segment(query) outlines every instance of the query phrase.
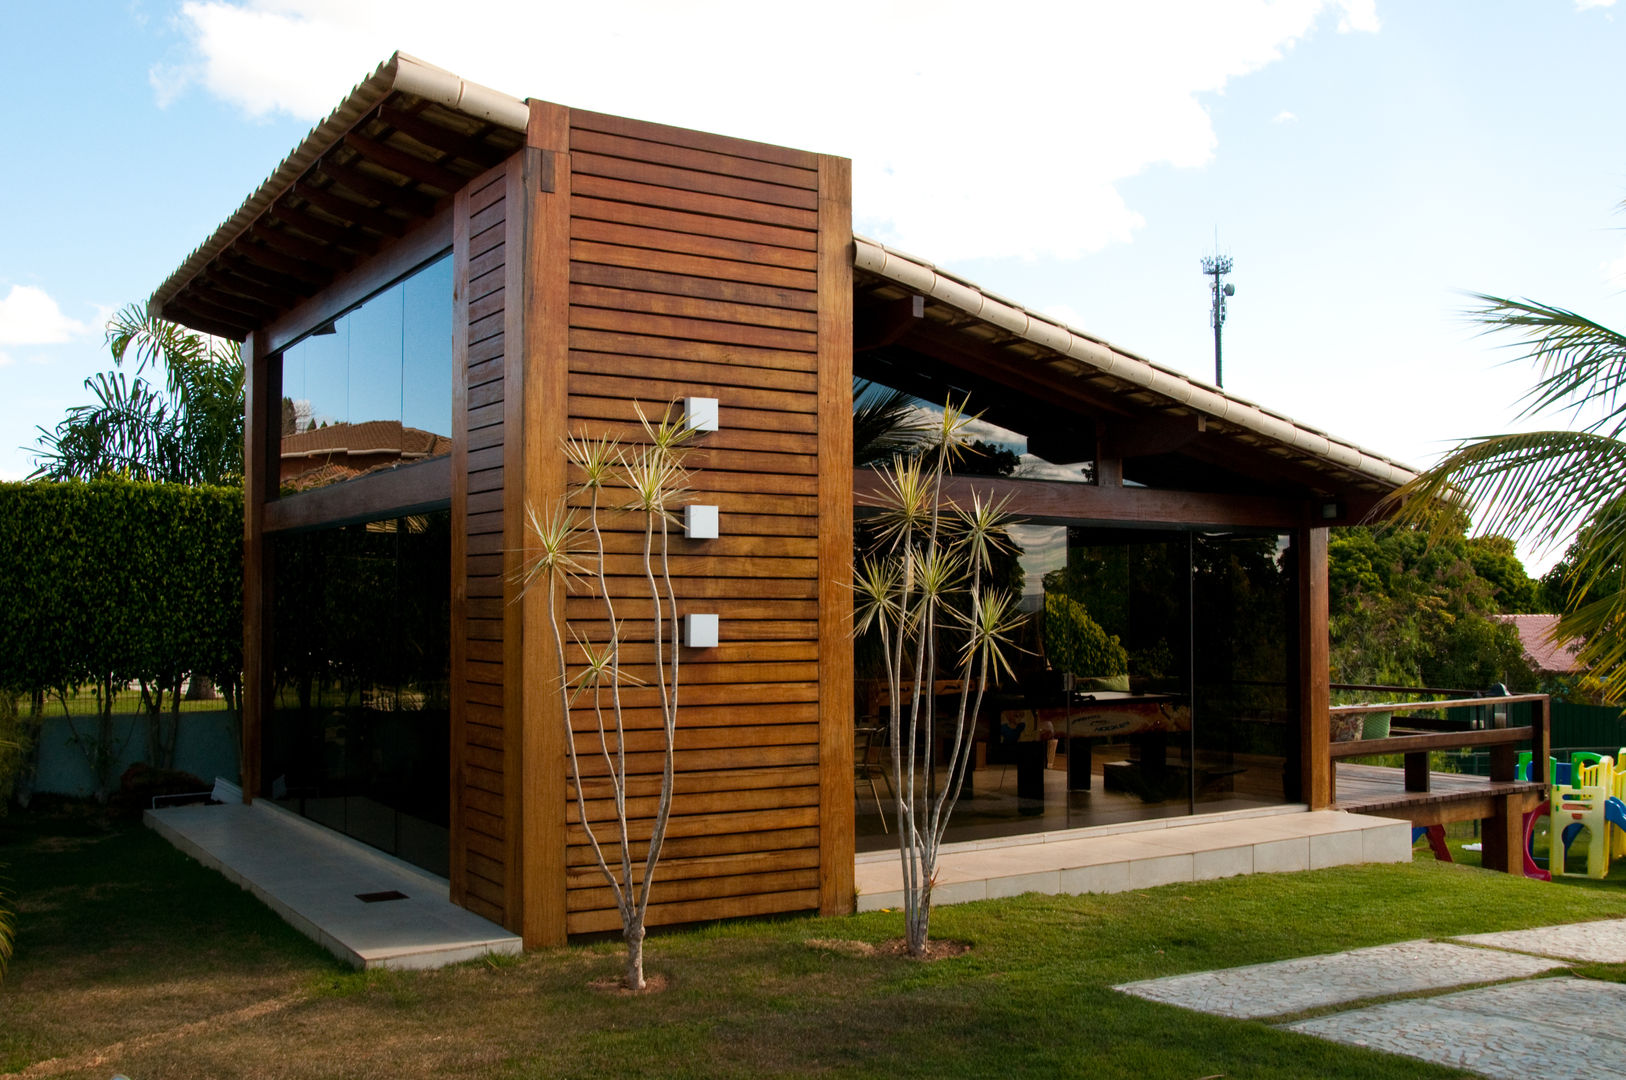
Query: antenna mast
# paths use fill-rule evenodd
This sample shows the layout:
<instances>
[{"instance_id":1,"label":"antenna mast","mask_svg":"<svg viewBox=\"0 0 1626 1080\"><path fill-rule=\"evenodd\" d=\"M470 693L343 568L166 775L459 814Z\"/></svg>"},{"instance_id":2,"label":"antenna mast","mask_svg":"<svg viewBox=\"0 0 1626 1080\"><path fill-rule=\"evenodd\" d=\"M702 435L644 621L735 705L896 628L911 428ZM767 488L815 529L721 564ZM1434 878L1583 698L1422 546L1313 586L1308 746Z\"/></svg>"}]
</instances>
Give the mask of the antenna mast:
<instances>
[{"instance_id":1,"label":"antenna mast","mask_svg":"<svg viewBox=\"0 0 1626 1080\"><path fill-rule=\"evenodd\" d=\"M1232 257L1217 255L1202 258L1202 273L1213 278L1211 308L1211 323L1214 333L1215 386L1223 388L1222 365L1222 331L1227 311L1226 299L1235 294L1235 285L1223 283L1223 277L1232 271L1233 263Z\"/></svg>"}]
</instances>

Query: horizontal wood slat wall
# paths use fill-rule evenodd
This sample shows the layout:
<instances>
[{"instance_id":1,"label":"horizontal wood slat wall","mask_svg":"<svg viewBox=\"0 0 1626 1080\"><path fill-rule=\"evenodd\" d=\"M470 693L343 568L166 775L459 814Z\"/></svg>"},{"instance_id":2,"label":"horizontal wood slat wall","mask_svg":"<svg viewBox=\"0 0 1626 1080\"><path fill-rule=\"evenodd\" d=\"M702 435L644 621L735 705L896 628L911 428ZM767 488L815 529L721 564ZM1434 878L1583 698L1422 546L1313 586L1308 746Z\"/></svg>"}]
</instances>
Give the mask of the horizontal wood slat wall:
<instances>
[{"instance_id":1,"label":"horizontal wood slat wall","mask_svg":"<svg viewBox=\"0 0 1626 1080\"><path fill-rule=\"evenodd\" d=\"M516 827L511 806L516 716L505 701L507 617L504 607L504 465L509 356L503 321L509 296L518 296L518 271L508 242L509 176L518 157L471 181L455 198L453 234L454 280L454 353L452 553L450 878L453 901L511 929L518 929Z\"/></svg>"},{"instance_id":2,"label":"horizontal wood slat wall","mask_svg":"<svg viewBox=\"0 0 1626 1080\"><path fill-rule=\"evenodd\" d=\"M718 648L683 652L673 813L648 915L650 925L820 907L820 305L820 157L811 154L579 111L570 112L570 236L567 427L576 435L638 438L637 404L653 419L678 397L717 397L722 430L699 437L690 460L692 500L720 506L720 540L673 542L672 570L680 613L715 612L721 617ZM651 680L650 601L641 575L642 525L626 517L608 520L609 570L619 618L627 620L627 671ZM593 863L572 785L560 825L566 831L566 926L572 934L618 928L614 900ZM646 687L626 693L633 839L649 838L662 763L658 694ZM571 712L592 833L609 841L611 796L590 708ZM603 606L579 594L566 601L566 613L577 631L600 637L607 625Z\"/></svg>"}]
</instances>

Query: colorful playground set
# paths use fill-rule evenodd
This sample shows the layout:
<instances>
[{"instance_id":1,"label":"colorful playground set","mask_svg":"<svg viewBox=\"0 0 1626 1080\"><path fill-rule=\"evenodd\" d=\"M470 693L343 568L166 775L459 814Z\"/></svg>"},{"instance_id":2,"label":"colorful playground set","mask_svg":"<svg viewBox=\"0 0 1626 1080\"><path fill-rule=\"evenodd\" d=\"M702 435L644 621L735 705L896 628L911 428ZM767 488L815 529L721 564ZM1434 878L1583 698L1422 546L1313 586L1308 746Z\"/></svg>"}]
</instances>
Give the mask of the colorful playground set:
<instances>
[{"instance_id":1,"label":"colorful playground set","mask_svg":"<svg viewBox=\"0 0 1626 1080\"><path fill-rule=\"evenodd\" d=\"M1626 746L1614 757L1590 751L1571 751L1568 763L1550 757L1548 800L1524 816L1524 874L1536 880L1551 880L1552 876L1583 876L1569 873L1566 865L1570 849L1584 832L1588 838L1585 876L1601 880L1608 877L1611 859L1626 857ZM1426 836L1437 858L1451 861L1442 826L1414 827L1413 840ZM1531 850L1536 831L1543 818L1548 821L1549 855L1545 868ZM1531 753L1522 751L1518 760L1518 779L1530 779Z\"/></svg>"}]
</instances>

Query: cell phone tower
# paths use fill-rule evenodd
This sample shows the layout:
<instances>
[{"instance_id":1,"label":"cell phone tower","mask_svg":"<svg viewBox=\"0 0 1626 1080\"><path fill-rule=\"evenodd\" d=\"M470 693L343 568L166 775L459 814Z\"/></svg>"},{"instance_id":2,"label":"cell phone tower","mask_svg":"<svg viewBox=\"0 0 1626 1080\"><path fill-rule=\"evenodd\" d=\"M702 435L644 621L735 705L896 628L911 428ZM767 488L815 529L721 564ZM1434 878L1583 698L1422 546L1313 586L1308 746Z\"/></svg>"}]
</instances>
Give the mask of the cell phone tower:
<instances>
[{"instance_id":1,"label":"cell phone tower","mask_svg":"<svg viewBox=\"0 0 1626 1080\"><path fill-rule=\"evenodd\" d=\"M1212 290L1211 323L1214 333L1215 386L1223 388L1222 361L1222 332L1227 310L1227 298L1235 295L1235 285L1223 282L1223 276L1233 271L1233 259L1229 256L1216 256L1202 258L1202 273L1213 278Z\"/></svg>"}]
</instances>

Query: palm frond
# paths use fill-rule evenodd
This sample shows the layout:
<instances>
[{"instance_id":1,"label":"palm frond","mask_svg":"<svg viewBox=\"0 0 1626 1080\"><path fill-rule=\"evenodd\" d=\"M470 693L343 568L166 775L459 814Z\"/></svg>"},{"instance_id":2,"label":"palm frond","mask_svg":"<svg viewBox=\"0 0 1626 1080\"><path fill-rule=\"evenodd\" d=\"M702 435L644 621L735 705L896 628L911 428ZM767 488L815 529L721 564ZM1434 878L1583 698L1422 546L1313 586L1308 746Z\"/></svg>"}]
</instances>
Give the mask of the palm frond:
<instances>
[{"instance_id":1,"label":"palm frond","mask_svg":"<svg viewBox=\"0 0 1626 1080\"><path fill-rule=\"evenodd\" d=\"M925 410L911 394L865 380L853 380L853 450L855 466L866 466L887 461L898 455L911 456L925 444L930 425L924 421Z\"/></svg>"},{"instance_id":2,"label":"palm frond","mask_svg":"<svg viewBox=\"0 0 1626 1080\"><path fill-rule=\"evenodd\" d=\"M1434 466L1382 500L1378 514L1394 508L1394 523L1441 531L1452 527L1437 511L1441 503L1476 512L1481 532L1521 534L1546 547L1565 541L1626 489L1626 442L1596 432L1541 431L1491 436L1464 442Z\"/></svg>"},{"instance_id":3,"label":"palm frond","mask_svg":"<svg viewBox=\"0 0 1626 1080\"><path fill-rule=\"evenodd\" d=\"M1474 293L1483 306L1467 313L1489 333L1508 331L1525 340L1508 347L1526 347L1519 359L1535 360L1541 377L1524 399L1523 417L1555 409L1580 413L1600 405L1606 412L1582 430L1618 437L1626 430L1626 407L1621 397L1626 388L1626 336L1570 310L1525 299L1512 299Z\"/></svg>"}]
</instances>

